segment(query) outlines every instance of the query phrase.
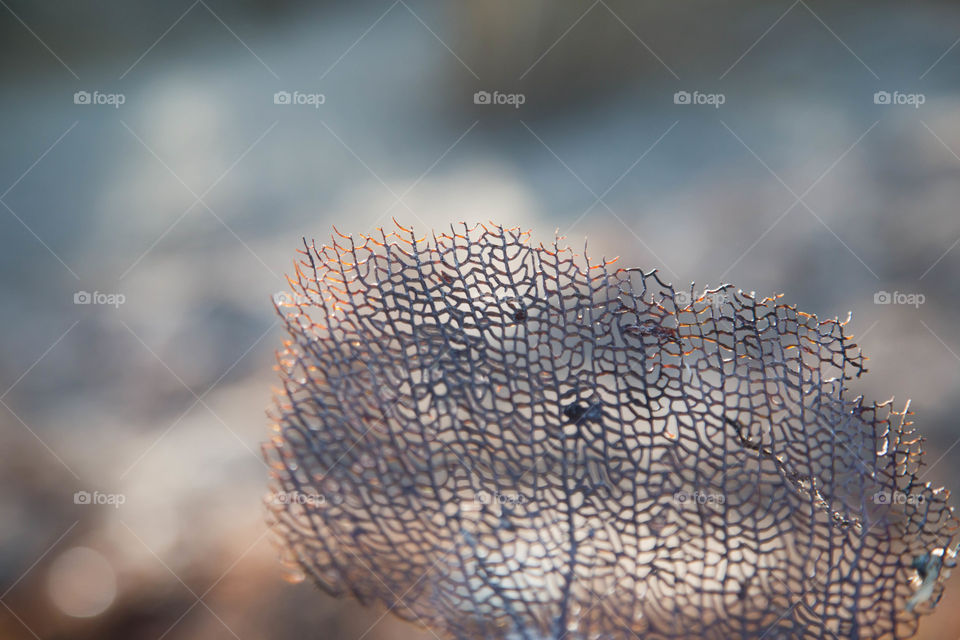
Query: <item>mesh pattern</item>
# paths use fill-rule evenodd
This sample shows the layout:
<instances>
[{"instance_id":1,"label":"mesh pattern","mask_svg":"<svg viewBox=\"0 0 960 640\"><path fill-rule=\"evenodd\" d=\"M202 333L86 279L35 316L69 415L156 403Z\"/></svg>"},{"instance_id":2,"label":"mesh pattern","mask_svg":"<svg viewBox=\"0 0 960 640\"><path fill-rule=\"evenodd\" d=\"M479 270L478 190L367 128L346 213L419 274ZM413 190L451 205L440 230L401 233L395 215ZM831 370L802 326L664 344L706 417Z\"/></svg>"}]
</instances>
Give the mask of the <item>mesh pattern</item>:
<instances>
[{"instance_id":1,"label":"mesh pattern","mask_svg":"<svg viewBox=\"0 0 960 640\"><path fill-rule=\"evenodd\" d=\"M904 409L848 398L844 382L865 372L862 357L837 320L820 320L777 301L726 288L701 293L675 290L654 273L593 262L558 244L531 246L528 234L515 229L466 225L422 239L406 229L358 239L338 234L330 246L305 245L291 280L294 295L279 307L290 337L278 357L282 385L273 414L275 435L264 448L274 476L268 507L289 561L331 593L382 606L447 638L557 639L780 638L909 638L941 593L957 523L944 491L920 482L921 445Z\"/></svg>"}]
</instances>

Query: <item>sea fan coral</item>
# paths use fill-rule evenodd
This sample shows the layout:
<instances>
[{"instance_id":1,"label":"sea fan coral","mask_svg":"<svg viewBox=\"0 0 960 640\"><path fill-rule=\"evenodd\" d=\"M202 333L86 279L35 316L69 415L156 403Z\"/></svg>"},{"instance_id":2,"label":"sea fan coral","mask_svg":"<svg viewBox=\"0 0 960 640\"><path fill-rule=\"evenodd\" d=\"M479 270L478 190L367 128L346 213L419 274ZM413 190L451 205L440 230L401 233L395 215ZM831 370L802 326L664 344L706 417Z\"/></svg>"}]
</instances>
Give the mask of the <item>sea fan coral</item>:
<instances>
[{"instance_id":1,"label":"sea fan coral","mask_svg":"<svg viewBox=\"0 0 960 640\"><path fill-rule=\"evenodd\" d=\"M863 359L839 320L820 320L783 303L724 287L699 293L671 288L657 274L590 260L558 244L531 246L528 233L492 225L461 226L445 234L419 238L408 228L369 237L336 236L329 247L305 243L289 293L278 306L290 337L278 357L282 388L276 401L273 439L264 448L274 476L268 505L288 559L329 592L381 605L450 639L909 638L937 600L952 559L957 525L945 491L920 482L921 449L906 410L849 397L846 381L863 373Z\"/></svg>"}]
</instances>

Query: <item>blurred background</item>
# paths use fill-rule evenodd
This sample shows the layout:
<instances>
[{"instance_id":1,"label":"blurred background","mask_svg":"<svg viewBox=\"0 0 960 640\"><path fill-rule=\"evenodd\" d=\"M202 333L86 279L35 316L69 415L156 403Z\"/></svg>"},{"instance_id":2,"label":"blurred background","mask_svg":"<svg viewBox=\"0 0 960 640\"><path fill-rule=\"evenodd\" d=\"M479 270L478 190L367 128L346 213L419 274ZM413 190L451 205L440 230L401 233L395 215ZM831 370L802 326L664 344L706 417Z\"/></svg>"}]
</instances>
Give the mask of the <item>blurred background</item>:
<instances>
[{"instance_id":1,"label":"blurred background","mask_svg":"<svg viewBox=\"0 0 960 640\"><path fill-rule=\"evenodd\" d=\"M284 337L271 305L304 237L325 241L333 230L365 234L396 219L423 232L463 221L488 221L533 229L533 237L548 242L556 231L597 258L620 255L621 265L660 269L664 279L684 288L730 284L762 294L776 294L823 318L853 314L850 329L870 359L871 373L854 387L870 399L909 399L929 448L925 480L960 489L960 334L957 277L960 266L960 6L949 2L682 2L507 0L461 3L390 0L351 3L248 0L45 2L0 0L2 146L0 156L0 433L0 635L4 638L328 638L345 640L434 637L375 610L328 598L309 585L287 583L262 515L267 473L258 445L267 435L275 350ZM956 639L960 628L960 579L952 580L937 611L920 625L922 639Z\"/></svg>"}]
</instances>

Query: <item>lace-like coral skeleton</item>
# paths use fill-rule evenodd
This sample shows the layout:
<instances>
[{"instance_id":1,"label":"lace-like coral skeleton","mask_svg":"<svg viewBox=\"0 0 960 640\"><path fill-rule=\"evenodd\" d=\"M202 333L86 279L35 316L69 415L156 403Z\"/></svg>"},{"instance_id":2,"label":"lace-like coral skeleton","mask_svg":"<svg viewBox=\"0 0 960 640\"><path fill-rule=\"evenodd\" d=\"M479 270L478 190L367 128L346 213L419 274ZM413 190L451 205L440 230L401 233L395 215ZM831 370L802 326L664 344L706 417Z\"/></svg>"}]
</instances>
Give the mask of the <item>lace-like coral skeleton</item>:
<instances>
[{"instance_id":1,"label":"lace-like coral skeleton","mask_svg":"<svg viewBox=\"0 0 960 640\"><path fill-rule=\"evenodd\" d=\"M938 600L954 554L957 523L944 491L921 482L921 441L904 410L851 397L845 382L864 373L863 358L839 321L818 319L781 302L725 287L700 293L672 289L658 274L591 260L558 243L535 246L521 230L479 225L421 237L398 225L395 232L356 238L337 234L329 247L306 243L290 280L294 294L278 306L290 335L278 357L282 386L273 413L275 433L263 450L273 469L270 515L288 560L328 592L386 608L445 639L910 638Z\"/></svg>"}]
</instances>

